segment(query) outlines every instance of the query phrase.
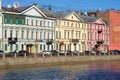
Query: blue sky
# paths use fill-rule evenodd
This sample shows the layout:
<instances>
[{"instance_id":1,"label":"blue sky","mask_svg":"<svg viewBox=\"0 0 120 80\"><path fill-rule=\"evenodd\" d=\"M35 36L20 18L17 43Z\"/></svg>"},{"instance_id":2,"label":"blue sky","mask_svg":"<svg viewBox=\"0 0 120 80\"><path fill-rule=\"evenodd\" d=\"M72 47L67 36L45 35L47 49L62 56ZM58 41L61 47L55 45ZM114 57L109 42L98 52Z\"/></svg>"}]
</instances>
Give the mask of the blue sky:
<instances>
[{"instance_id":1,"label":"blue sky","mask_svg":"<svg viewBox=\"0 0 120 80\"><path fill-rule=\"evenodd\" d=\"M111 9L115 8L113 9L118 10L120 9L120 0L2 0L2 5L4 6L8 6L6 5L10 4L12 5L15 1L16 3L16 1L20 3L20 6L24 6L31 5L34 3L37 3L41 8L42 6L43 5L51 5L53 9L64 10L68 9L73 10L84 10L82 11L91 10L95 10L100 9L102 10Z\"/></svg>"}]
</instances>

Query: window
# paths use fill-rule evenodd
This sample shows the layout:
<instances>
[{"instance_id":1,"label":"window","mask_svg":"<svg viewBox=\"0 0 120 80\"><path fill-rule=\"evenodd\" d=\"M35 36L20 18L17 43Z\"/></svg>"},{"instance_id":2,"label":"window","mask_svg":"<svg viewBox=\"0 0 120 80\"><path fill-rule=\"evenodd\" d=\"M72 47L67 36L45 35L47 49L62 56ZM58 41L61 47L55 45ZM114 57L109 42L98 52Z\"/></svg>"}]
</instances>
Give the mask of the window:
<instances>
[{"instance_id":1,"label":"window","mask_svg":"<svg viewBox=\"0 0 120 80\"><path fill-rule=\"evenodd\" d=\"M29 25L29 19L27 19L27 25Z\"/></svg>"},{"instance_id":2,"label":"window","mask_svg":"<svg viewBox=\"0 0 120 80\"><path fill-rule=\"evenodd\" d=\"M50 36L49 32L48 31L48 40Z\"/></svg>"},{"instance_id":3,"label":"window","mask_svg":"<svg viewBox=\"0 0 120 80\"><path fill-rule=\"evenodd\" d=\"M33 20L31 20L31 24L33 27Z\"/></svg>"},{"instance_id":4,"label":"window","mask_svg":"<svg viewBox=\"0 0 120 80\"><path fill-rule=\"evenodd\" d=\"M56 31L56 39L58 39L58 31Z\"/></svg>"},{"instance_id":5,"label":"window","mask_svg":"<svg viewBox=\"0 0 120 80\"><path fill-rule=\"evenodd\" d=\"M82 24L82 28L84 28L84 24Z\"/></svg>"},{"instance_id":6,"label":"window","mask_svg":"<svg viewBox=\"0 0 120 80\"><path fill-rule=\"evenodd\" d=\"M24 19L22 19L22 24L24 24Z\"/></svg>"},{"instance_id":7,"label":"window","mask_svg":"<svg viewBox=\"0 0 120 80\"><path fill-rule=\"evenodd\" d=\"M16 18L16 24L18 24L18 18ZM12 21L12 20L11 19L11 21Z\"/></svg>"},{"instance_id":8,"label":"window","mask_svg":"<svg viewBox=\"0 0 120 80\"><path fill-rule=\"evenodd\" d=\"M44 21L44 28L46 25L46 21Z\"/></svg>"},{"instance_id":9,"label":"window","mask_svg":"<svg viewBox=\"0 0 120 80\"><path fill-rule=\"evenodd\" d=\"M72 39L74 35L73 34L73 29L71 32L71 37Z\"/></svg>"},{"instance_id":10,"label":"window","mask_svg":"<svg viewBox=\"0 0 120 80\"><path fill-rule=\"evenodd\" d=\"M31 33L31 39L33 39L33 30Z\"/></svg>"},{"instance_id":11,"label":"window","mask_svg":"<svg viewBox=\"0 0 120 80\"><path fill-rule=\"evenodd\" d=\"M7 30L5 30L5 38L7 38Z\"/></svg>"},{"instance_id":12,"label":"window","mask_svg":"<svg viewBox=\"0 0 120 80\"><path fill-rule=\"evenodd\" d=\"M42 28L42 21L40 21L40 25Z\"/></svg>"},{"instance_id":13,"label":"window","mask_svg":"<svg viewBox=\"0 0 120 80\"><path fill-rule=\"evenodd\" d=\"M66 50L66 44L64 44L65 48L64 46L64 50Z\"/></svg>"},{"instance_id":14,"label":"window","mask_svg":"<svg viewBox=\"0 0 120 80\"><path fill-rule=\"evenodd\" d=\"M46 32L44 32L44 40L45 38L46 34L45 36Z\"/></svg>"},{"instance_id":15,"label":"window","mask_svg":"<svg viewBox=\"0 0 120 80\"><path fill-rule=\"evenodd\" d=\"M12 49L12 45L10 45L10 49L12 52L13 47Z\"/></svg>"},{"instance_id":16,"label":"window","mask_svg":"<svg viewBox=\"0 0 120 80\"><path fill-rule=\"evenodd\" d=\"M81 39L81 31L79 31L79 39Z\"/></svg>"},{"instance_id":17,"label":"window","mask_svg":"<svg viewBox=\"0 0 120 80\"><path fill-rule=\"evenodd\" d=\"M16 30L16 38L18 38L18 30Z\"/></svg>"},{"instance_id":18,"label":"window","mask_svg":"<svg viewBox=\"0 0 120 80\"><path fill-rule=\"evenodd\" d=\"M36 32L36 39L38 39L38 32Z\"/></svg>"},{"instance_id":19,"label":"window","mask_svg":"<svg viewBox=\"0 0 120 80\"><path fill-rule=\"evenodd\" d=\"M84 39L84 33L82 33L82 39Z\"/></svg>"},{"instance_id":20,"label":"window","mask_svg":"<svg viewBox=\"0 0 120 80\"><path fill-rule=\"evenodd\" d=\"M90 40L90 32L88 32L88 40Z\"/></svg>"},{"instance_id":21,"label":"window","mask_svg":"<svg viewBox=\"0 0 120 80\"><path fill-rule=\"evenodd\" d=\"M51 33L51 39L53 39L53 33Z\"/></svg>"},{"instance_id":22,"label":"window","mask_svg":"<svg viewBox=\"0 0 120 80\"><path fill-rule=\"evenodd\" d=\"M68 40L69 38L69 29L68 31Z\"/></svg>"},{"instance_id":23,"label":"window","mask_svg":"<svg viewBox=\"0 0 120 80\"><path fill-rule=\"evenodd\" d=\"M29 31L27 31L27 40L29 37Z\"/></svg>"},{"instance_id":24,"label":"window","mask_svg":"<svg viewBox=\"0 0 120 80\"><path fill-rule=\"evenodd\" d=\"M81 44L79 44L79 49L81 52Z\"/></svg>"},{"instance_id":25,"label":"window","mask_svg":"<svg viewBox=\"0 0 120 80\"><path fill-rule=\"evenodd\" d=\"M12 37L12 32L14 31L10 30L10 37Z\"/></svg>"},{"instance_id":26,"label":"window","mask_svg":"<svg viewBox=\"0 0 120 80\"><path fill-rule=\"evenodd\" d=\"M49 20L48 22L48 28L49 26Z\"/></svg>"},{"instance_id":27,"label":"window","mask_svg":"<svg viewBox=\"0 0 120 80\"><path fill-rule=\"evenodd\" d=\"M5 17L4 22L5 23L7 23L7 17Z\"/></svg>"},{"instance_id":28,"label":"window","mask_svg":"<svg viewBox=\"0 0 120 80\"><path fill-rule=\"evenodd\" d=\"M5 50L7 50L7 44L5 44Z\"/></svg>"},{"instance_id":29,"label":"window","mask_svg":"<svg viewBox=\"0 0 120 80\"><path fill-rule=\"evenodd\" d=\"M10 22L12 25L12 17L10 17Z\"/></svg>"},{"instance_id":30,"label":"window","mask_svg":"<svg viewBox=\"0 0 120 80\"><path fill-rule=\"evenodd\" d=\"M24 31L22 31L21 37L23 40L24 36Z\"/></svg>"},{"instance_id":31,"label":"window","mask_svg":"<svg viewBox=\"0 0 120 80\"><path fill-rule=\"evenodd\" d=\"M77 22L76 24L76 29L77 27Z\"/></svg>"},{"instance_id":32,"label":"window","mask_svg":"<svg viewBox=\"0 0 120 80\"><path fill-rule=\"evenodd\" d=\"M73 27L73 23L71 23L71 27Z\"/></svg>"},{"instance_id":33,"label":"window","mask_svg":"<svg viewBox=\"0 0 120 80\"><path fill-rule=\"evenodd\" d=\"M51 24L53 25L50 26L54 27L53 21Z\"/></svg>"},{"instance_id":34,"label":"window","mask_svg":"<svg viewBox=\"0 0 120 80\"><path fill-rule=\"evenodd\" d=\"M77 38L77 30L76 32L76 40Z\"/></svg>"},{"instance_id":35,"label":"window","mask_svg":"<svg viewBox=\"0 0 120 80\"><path fill-rule=\"evenodd\" d=\"M61 31L59 31L59 38L61 38Z\"/></svg>"},{"instance_id":36,"label":"window","mask_svg":"<svg viewBox=\"0 0 120 80\"><path fill-rule=\"evenodd\" d=\"M67 26L69 27L69 22L67 22Z\"/></svg>"},{"instance_id":37,"label":"window","mask_svg":"<svg viewBox=\"0 0 120 80\"><path fill-rule=\"evenodd\" d=\"M16 50L18 50L18 44L16 44Z\"/></svg>"},{"instance_id":38,"label":"window","mask_svg":"<svg viewBox=\"0 0 120 80\"><path fill-rule=\"evenodd\" d=\"M64 39L66 39L66 30L64 30Z\"/></svg>"},{"instance_id":39,"label":"window","mask_svg":"<svg viewBox=\"0 0 120 80\"><path fill-rule=\"evenodd\" d=\"M64 20L64 26L66 26L66 22Z\"/></svg>"},{"instance_id":40,"label":"window","mask_svg":"<svg viewBox=\"0 0 120 80\"><path fill-rule=\"evenodd\" d=\"M79 23L79 29L81 27Z\"/></svg>"},{"instance_id":41,"label":"window","mask_svg":"<svg viewBox=\"0 0 120 80\"><path fill-rule=\"evenodd\" d=\"M42 39L42 32L40 32L40 39Z\"/></svg>"},{"instance_id":42,"label":"window","mask_svg":"<svg viewBox=\"0 0 120 80\"><path fill-rule=\"evenodd\" d=\"M36 26L38 26L38 21L36 19Z\"/></svg>"},{"instance_id":43,"label":"window","mask_svg":"<svg viewBox=\"0 0 120 80\"><path fill-rule=\"evenodd\" d=\"M45 47L46 47L44 44L44 49L45 51Z\"/></svg>"},{"instance_id":44,"label":"window","mask_svg":"<svg viewBox=\"0 0 120 80\"><path fill-rule=\"evenodd\" d=\"M42 50L42 45L40 43L40 50Z\"/></svg>"}]
</instances>

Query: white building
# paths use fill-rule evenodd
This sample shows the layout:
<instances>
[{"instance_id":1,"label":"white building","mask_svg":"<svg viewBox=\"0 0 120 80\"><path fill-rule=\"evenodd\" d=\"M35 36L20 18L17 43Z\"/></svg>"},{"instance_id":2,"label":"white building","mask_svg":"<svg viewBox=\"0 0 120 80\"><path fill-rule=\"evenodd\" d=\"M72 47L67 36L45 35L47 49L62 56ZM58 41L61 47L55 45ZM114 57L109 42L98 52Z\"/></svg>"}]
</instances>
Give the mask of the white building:
<instances>
[{"instance_id":1,"label":"white building","mask_svg":"<svg viewBox=\"0 0 120 80\"><path fill-rule=\"evenodd\" d=\"M3 24L0 24L0 49L5 51L6 52L17 50L17 51L22 50L26 50L32 53L36 52L35 51L35 48L38 44L37 50L38 48L38 52L45 50L50 50L55 49L55 23L56 25L55 19L52 15L44 10L38 8L37 4L33 4L32 6L21 7L17 6L16 8L14 7L2 7L1 9L0 22ZM16 38L17 40L17 42L15 44L14 42ZM37 39L37 43L36 41ZM11 39L13 40L10 40Z\"/></svg>"}]
</instances>

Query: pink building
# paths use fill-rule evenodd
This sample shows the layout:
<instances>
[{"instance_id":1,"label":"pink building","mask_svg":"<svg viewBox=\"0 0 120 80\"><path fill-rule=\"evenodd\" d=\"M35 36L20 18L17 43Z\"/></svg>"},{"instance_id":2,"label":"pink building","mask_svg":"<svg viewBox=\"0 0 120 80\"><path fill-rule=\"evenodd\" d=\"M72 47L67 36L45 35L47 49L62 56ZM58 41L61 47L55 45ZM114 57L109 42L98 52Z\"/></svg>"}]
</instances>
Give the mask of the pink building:
<instances>
[{"instance_id":1,"label":"pink building","mask_svg":"<svg viewBox=\"0 0 120 80\"><path fill-rule=\"evenodd\" d=\"M88 49L89 50L94 50L92 49L99 50L106 50L109 45L109 27L107 23L101 19L99 18L94 17L96 16L81 16L81 17L87 24L88 39L87 41Z\"/></svg>"}]
</instances>

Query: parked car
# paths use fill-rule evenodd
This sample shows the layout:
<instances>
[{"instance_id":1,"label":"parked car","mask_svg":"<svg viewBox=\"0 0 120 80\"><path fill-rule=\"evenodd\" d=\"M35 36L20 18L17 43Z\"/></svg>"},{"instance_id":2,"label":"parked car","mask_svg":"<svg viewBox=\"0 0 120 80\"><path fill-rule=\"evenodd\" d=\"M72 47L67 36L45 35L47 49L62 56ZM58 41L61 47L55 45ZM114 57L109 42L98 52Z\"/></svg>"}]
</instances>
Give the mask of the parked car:
<instances>
[{"instance_id":1,"label":"parked car","mask_svg":"<svg viewBox=\"0 0 120 80\"><path fill-rule=\"evenodd\" d=\"M12 51L7 53L4 55L8 57L13 57L16 52L14 51Z\"/></svg>"},{"instance_id":2,"label":"parked car","mask_svg":"<svg viewBox=\"0 0 120 80\"><path fill-rule=\"evenodd\" d=\"M22 50L18 52L19 57L20 56L24 56L25 52L27 56L31 54L29 52L25 50Z\"/></svg>"},{"instance_id":3,"label":"parked car","mask_svg":"<svg viewBox=\"0 0 120 80\"><path fill-rule=\"evenodd\" d=\"M85 52L85 55L89 55L91 53L95 54L94 53L94 51L91 51L87 50L83 52Z\"/></svg>"},{"instance_id":4,"label":"parked car","mask_svg":"<svg viewBox=\"0 0 120 80\"><path fill-rule=\"evenodd\" d=\"M2 54L6 53L2 50L0 50L0 56L2 56Z\"/></svg>"},{"instance_id":5,"label":"parked car","mask_svg":"<svg viewBox=\"0 0 120 80\"><path fill-rule=\"evenodd\" d=\"M70 50L65 51L67 52L67 55L71 55L73 52Z\"/></svg>"},{"instance_id":6,"label":"parked car","mask_svg":"<svg viewBox=\"0 0 120 80\"><path fill-rule=\"evenodd\" d=\"M107 53L107 51L103 50L101 50L100 53L103 54Z\"/></svg>"},{"instance_id":7,"label":"parked car","mask_svg":"<svg viewBox=\"0 0 120 80\"><path fill-rule=\"evenodd\" d=\"M50 53L51 51L52 55L57 55L58 53L58 51L56 50L51 50Z\"/></svg>"},{"instance_id":8,"label":"parked car","mask_svg":"<svg viewBox=\"0 0 120 80\"><path fill-rule=\"evenodd\" d=\"M110 50L110 54L116 54L114 53L120 54L120 50Z\"/></svg>"},{"instance_id":9,"label":"parked car","mask_svg":"<svg viewBox=\"0 0 120 80\"><path fill-rule=\"evenodd\" d=\"M81 53L78 51L73 51L73 54L77 55Z\"/></svg>"},{"instance_id":10,"label":"parked car","mask_svg":"<svg viewBox=\"0 0 120 80\"><path fill-rule=\"evenodd\" d=\"M67 54L67 51L63 50L60 50L59 53L60 55L64 55Z\"/></svg>"},{"instance_id":11,"label":"parked car","mask_svg":"<svg viewBox=\"0 0 120 80\"><path fill-rule=\"evenodd\" d=\"M50 55L51 53L52 52L48 50L47 51L43 51L41 52L45 55Z\"/></svg>"}]
</instances>

